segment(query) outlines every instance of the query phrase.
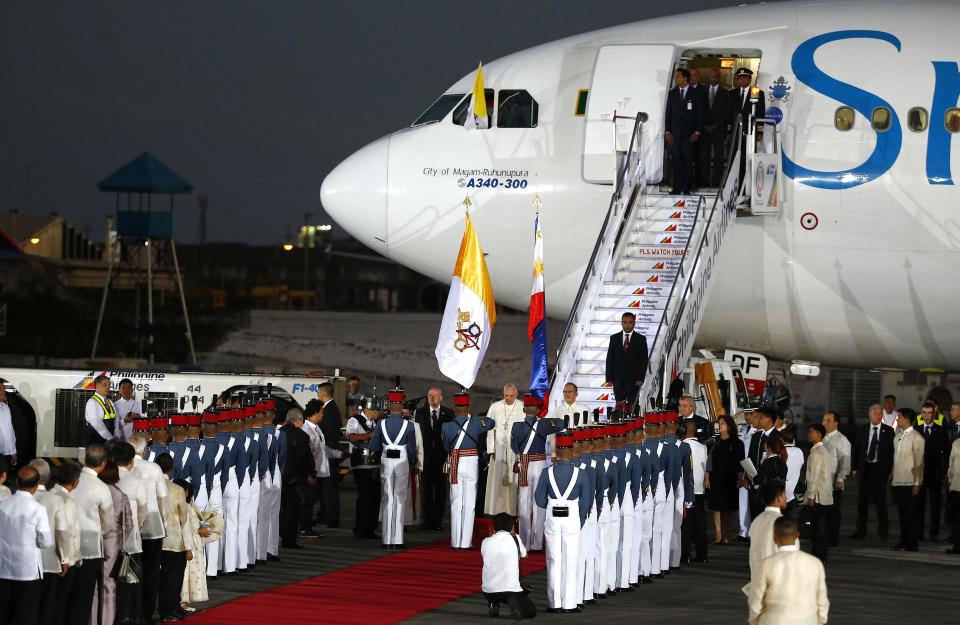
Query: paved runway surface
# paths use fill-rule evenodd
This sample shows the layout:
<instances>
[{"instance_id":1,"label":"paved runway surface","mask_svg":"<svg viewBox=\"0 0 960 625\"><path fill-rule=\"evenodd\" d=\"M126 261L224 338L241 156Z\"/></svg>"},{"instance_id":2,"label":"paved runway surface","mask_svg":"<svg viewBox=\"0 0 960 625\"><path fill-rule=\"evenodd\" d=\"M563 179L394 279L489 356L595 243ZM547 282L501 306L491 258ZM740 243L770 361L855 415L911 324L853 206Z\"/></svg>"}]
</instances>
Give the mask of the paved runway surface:
<instances>
[{"instance_id":1,"label":"paved runway surface","mask_svg":"<svg viewBox=\"0 0 960 625\"><path fill-rule=\"evenodd\" d=\"M840 548L831 549L827 570L831 624L891 624L922 622L934 625L960 622L959 607L954 599L960 578L960 557L944 555L945 543L921 542L921 552L909 554L889 551L889 544L872 537L858 542L847 538L854 528L856 494L854 489L846 495ZM743 544L720 547L710 546L708 564L686 565L681 571L655 583L598 602L578 615L539 614L536 622L580 623L587 619L605 623L634 622L649 613L672 625L720 625L746 622L746 600L740 589L748 581L747 547ZM377 541L355 541L351 533L354 499L352 478L345 478L342 490L342 529L318 529L322 537L300 541L307 547L298 551L281 550L282 561L259 566L240 575L218 579L210 584L210 602L194 606L200 608L216 605L258 591L316 576L385 555ZM491 623L478 587L477 593L412 618L410 624ZM407 532L407 545L414 546L436 541L445 534L411 528ZM546 607L545 572L526 578L534 586L534 600L540 610ZM891 507L891 537L897 537L896 515ZM318 622L336 623L336 615L318 615ZM353 587L343 591L357 594L357 601L363 602L362 592ZM278 621L282 621L282 606L278 606ZM500 621L510 621L505 609Z\"/></svg>"}]
</instances>

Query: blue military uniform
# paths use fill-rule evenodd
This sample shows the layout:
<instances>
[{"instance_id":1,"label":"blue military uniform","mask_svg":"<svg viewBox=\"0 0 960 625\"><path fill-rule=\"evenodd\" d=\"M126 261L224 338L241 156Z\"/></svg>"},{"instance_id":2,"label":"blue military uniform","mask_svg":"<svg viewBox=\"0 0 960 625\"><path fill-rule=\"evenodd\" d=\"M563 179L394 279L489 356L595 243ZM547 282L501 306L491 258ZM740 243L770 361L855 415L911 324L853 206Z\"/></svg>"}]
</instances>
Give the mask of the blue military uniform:
<instances>
[{"instance_id":1,"label":"blue military uniform","mask_svg":"<svg viewBox=\"0 0 960 625\"><path fill-rule=\"evenodd\" d=\"M370 452L381 452L381 512L383 545L389 548L396 548L403 545L404 511L410 488L410 468L416 465L417 454L415 426L398 413L392 413L387 417L378 421L373 430L369 445ZM391 404L403 402L402 391L395 389L388 394L388 400Z\"/></svg>"},{"instance_id":2,"label":"blue military uniform","mask_svg":"<svg viewBox=\"0 0 960 625\"><path fill-rule=\"evenodd\" d=\"M444 448L448 453L448 461L450 488L451 522L451 546L456 549L467 549L471 548L476 502L478 471L478 443L487 432L495 427L495 420L485 418L474 418L464 415L443 424L441 431ZM454 397L454 407L469 406L469 396L462 393Z\"/></svg>"},{"instance_id":3,"label":"blue military uniform","mask_svg":"<svg viewBox=\"0 0 960 625\"><path fill-rule=\"evenodd\" d=\"M519 486L518 491L518 506L519 538L528 550L539 550L543 548L544 511L534 503L534 493L537 488L539 479L546 465L546 449L548 437L564 429L564 421L559 419L539 419L534 415L527 415L524 420L513 424L511 430L510 446L517 458L517 466ZM532 396L524 396L524 406L535 406L538 401Z\"/></svg>"}]
</instances>

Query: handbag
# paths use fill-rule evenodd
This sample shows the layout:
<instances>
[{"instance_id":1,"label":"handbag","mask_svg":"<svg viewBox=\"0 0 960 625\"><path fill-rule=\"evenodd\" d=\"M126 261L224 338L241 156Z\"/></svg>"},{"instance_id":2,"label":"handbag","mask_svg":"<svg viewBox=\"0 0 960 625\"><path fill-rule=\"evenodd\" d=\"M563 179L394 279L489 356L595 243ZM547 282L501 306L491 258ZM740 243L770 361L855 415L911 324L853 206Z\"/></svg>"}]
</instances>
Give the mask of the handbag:
<instances>
[{"instance_id":1,"label":"handbag","mask_svg":"<svg viewBox=\"0 0 960 625\"><path fill-rule=\"evenodd\" d=\"M139 583L142 575L142 569L131 554L121 551L110 575L120 583L131 584Z\"/></svg>"}]
</instances>

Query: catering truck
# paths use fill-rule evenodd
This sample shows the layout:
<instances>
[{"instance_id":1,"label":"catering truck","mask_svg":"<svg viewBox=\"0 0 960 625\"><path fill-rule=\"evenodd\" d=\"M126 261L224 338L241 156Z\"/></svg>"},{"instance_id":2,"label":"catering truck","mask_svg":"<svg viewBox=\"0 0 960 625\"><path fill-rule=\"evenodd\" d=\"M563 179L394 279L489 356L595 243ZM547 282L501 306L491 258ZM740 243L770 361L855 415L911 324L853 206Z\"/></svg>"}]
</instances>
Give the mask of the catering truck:
<instances>
[{"instance_id":1,"label":"catering truck","mask_svg":"<svg viewBox=\"0 0 960 625\"><path fill-rule=\"evenodd\" d=\"M319 384L330 381L334 386L334 398L345 415L345 379L338 376L314 376L276 375L261 373L208 373L198 372L176 373L149 370L59 369L0 368L0 381L6 390L17 443L18 460L22 462L37 457L79 458L85 431L84 407L94 391L93 380L101 374L111 377L111 398L119 397L118 387L121 380L128 379L133 383L135 399L148 401L152 410L161 417L185 409L202 409L212 404L215 396L246 394L263 395L268 391L278 403L278 415L293 407L301 408L311 399L316 397Z\"/></svg>"}]
</instances>

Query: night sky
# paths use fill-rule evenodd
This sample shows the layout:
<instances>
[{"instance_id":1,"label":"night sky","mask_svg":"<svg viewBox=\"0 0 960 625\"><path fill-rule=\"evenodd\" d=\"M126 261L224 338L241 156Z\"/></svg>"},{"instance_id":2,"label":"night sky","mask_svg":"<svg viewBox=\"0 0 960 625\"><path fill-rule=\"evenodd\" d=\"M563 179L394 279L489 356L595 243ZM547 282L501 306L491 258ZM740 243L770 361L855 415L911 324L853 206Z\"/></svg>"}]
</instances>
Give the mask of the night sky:
<instances>
[{"instance_id":1,"label":"night sky","mask_svg":"<svg viewBox=\"0 0 960 625\"><path fill-rule=\"evenodd\" d=\"M0 5L0 128L0 211L26 210L28 177L30 213L57 212L96 240L103 240L104 217L113 210L113 197L96 191L96 183L142 151L150 151L194 185L195 194L177 199L176 237L188 244L198 240L197 191L209 195L208 240L278 244L301 223L306 210L318 214L320 181L340 161L365 143L411 123L440 93L477 65L534 45L586 31L667 14L737 4L702 0L677 0L668 6L631 0L550 1L492 0L476 3L442 1L398 2L258 2L233 0L208 2L6 2Z\"/></svg>"}]
</instances>

